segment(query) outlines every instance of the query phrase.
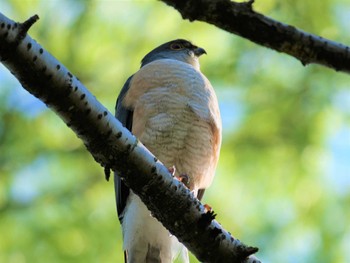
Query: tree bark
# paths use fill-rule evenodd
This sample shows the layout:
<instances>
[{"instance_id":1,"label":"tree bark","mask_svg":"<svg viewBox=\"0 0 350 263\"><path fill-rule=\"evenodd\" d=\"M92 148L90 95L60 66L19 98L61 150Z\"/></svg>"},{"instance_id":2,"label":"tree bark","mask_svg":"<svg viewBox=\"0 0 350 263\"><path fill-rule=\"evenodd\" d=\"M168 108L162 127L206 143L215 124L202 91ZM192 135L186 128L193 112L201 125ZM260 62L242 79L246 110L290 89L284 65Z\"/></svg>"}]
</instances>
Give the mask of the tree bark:
<instances>
[{"instance_id":1,"label":"tree bark","mask_svg":"<svg viewBox=\"0 0 350 263\"><path fill-rule=\"evenodd\" d=\"M160 0L178 10L184 19L203 21L240 36L260 45L291 55L300 61L304 66L313 63L320 64L338 71L350 73L350 47L328 40L316 35L311 34L274 20L256 12L252 8L254 0L242 3L238 3L227 0Z\"/></svg>"},{"instance_id":2,"label":"tree bark","mask_svg":"<svg viewBox=\"0 0 350 263\"><path fill-rule=\"evenodd\" d=\"M206 209L183 184L173 178L166 167L153 155L102 105L95 98L72 73L27 34L28 30L39 17L35 15L23 23L16 23L0 13L0 60L20 82L25 89L41 100L61 118L76 134L82 140L96 161L106 168L121 172L124 181L142 200L157 219L173 234L202 262L260 262L253 254L259 249L246 246L221 227L215 219L214 213Z\"/></svg>"}]
</instances>

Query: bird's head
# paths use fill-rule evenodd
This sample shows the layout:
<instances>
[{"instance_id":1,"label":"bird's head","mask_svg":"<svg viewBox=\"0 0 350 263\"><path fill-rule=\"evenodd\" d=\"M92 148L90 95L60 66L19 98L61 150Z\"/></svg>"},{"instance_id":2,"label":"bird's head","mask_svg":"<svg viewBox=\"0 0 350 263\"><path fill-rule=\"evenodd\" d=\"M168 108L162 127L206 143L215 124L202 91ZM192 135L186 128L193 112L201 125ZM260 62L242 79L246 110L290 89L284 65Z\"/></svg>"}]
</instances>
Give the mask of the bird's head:
<instances>
[{"instance_id":1,"label":"bird's head","mask_svg":"<svg viewBox=\"0 0 350 263\"><path fill-rule=\"evenodd\" d=\"M207 53L203 48L198 47L194 45L190 42L186 40L181 39L177 39L163 44L159 46L150 52L142 59L141 63L141 67L147 64L156 60L163 59L173 59L181 61L190 64L199 70L199 63L198 58L202 55Z\"/></svg>"}]
</instances>

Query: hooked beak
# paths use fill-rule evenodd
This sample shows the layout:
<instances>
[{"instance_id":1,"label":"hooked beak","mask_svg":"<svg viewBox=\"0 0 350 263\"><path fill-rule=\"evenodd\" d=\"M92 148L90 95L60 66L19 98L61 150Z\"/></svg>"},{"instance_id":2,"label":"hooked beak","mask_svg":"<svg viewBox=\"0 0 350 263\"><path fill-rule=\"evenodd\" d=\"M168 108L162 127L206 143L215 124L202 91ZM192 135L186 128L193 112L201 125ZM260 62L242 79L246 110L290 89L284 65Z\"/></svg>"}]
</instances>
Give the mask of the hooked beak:
<instances>
[{"instance_id":1,"label":"hooked beak","mask_svg":"<svg viewBox=\"0 0 350 263\"><path fill-rule=\"evenodd\" d=\"M204 54L207 54L205 50L203 48L197 47L199 48L194 49L194 54L198 57L199 57Z\"/></svg>"}]
</instances>

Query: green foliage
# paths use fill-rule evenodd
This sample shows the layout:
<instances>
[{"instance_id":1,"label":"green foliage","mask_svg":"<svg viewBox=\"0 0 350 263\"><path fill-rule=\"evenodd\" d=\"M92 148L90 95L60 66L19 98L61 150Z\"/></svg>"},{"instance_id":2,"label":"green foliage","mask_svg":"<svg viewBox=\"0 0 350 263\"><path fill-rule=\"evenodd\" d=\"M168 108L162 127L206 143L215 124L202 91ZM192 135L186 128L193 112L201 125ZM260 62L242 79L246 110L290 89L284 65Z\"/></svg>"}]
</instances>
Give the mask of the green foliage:
<instances>
[{"instance_id":1,"label":"green foliage","mask_svg":"<svg viewBox=\"0 0 350 263\"><path fill-rule=\"evenodd\" d=\"M208 202L218 214L217 218L227 230L246 243L260 247L258 256L267 262L350 262L348 251L350 240L350 141L348 76L313 64L305 68L294 59L256 45L204 23L183 21L177 12L158 1L27 1L13 0L0 2L0 10L10 18L21 21L36 13L41 17L30 31L31 35L70 69L110 111L114 111L115 100L125 80L138 69L141 58L153 47L175 38L187 38L207 50L208 56L201 58L202 70L212 82L218 93L224 122L224 138L217 176L211 188L207 190L204 202ZM19 83L1 66L0 75L0 262L18 263L27 262L76 262L122 262L121 233L116 214L112 182L105 182L102 169L93 160L83 145L58 117L20 87ZM269 1L258 1L255 5L258 11L309 32L349 44L349 26L345 18L350 14L350 5L345 1Z\"/></svg>"}]
</instances>

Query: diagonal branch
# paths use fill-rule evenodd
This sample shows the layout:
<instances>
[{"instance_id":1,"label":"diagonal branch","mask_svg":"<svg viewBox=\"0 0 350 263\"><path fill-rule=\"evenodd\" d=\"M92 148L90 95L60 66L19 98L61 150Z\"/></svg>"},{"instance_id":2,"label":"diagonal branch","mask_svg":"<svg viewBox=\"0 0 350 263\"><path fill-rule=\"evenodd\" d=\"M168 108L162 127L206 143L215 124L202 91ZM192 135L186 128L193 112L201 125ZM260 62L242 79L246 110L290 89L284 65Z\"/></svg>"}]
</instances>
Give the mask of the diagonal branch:
<instances>
[{"instance_id":1,"label":"diagonal branch","mask_svg":"<svg viewBox=\"0 0 350 263\"><path fill-rule=\"evenodd\" d=\"M160 0L178 10L184 19L203 21L250 40L260 45L291 55L300 61L304 65L313 63L323 65L338 71L350 73L350 47L344 45L300 30L290 25L287 25L272 19L254 11L252 7L254 0L250 0L244 3L238 3L227 0L190 0L186 1L180 0Z\"/></svg>"},{"instance_id":2,"label":"diagonal branch","mask_svg":"<svg viewBox=\"0 0 350 263\"><path fill-rule=\"evenodd\" d=\"M209 211L178 181L173 179L165 166L155 157L102 105L95 98L76 77L71 74L61 63L45 50L26 33L29 27L39 18L35 16L23 23L16 23L0 13L0 60L20 82L25 89L41 100L58 115L77 135L81 139L96 161L105 167L109 167L115 171L120 171L126 184L139 196L153 214L170 232L178 237L198 259L204 262L261 262L255 257L251 255L259 249L244 245L239 240L234 238L214 219L215 215Z\"/></svg>"}]
</instances>

